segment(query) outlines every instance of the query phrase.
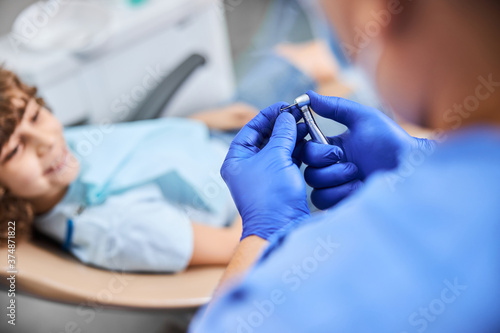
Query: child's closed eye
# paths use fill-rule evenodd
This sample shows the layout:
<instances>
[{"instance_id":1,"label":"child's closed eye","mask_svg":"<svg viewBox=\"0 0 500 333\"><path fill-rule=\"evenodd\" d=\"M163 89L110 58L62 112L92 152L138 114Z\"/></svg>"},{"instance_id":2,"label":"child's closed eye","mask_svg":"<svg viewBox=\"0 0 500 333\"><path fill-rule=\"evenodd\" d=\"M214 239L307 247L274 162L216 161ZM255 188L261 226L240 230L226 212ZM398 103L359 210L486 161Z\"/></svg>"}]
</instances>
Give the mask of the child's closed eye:
<instances>
[{"instance_id":1,"label":"child's closed eye","mask_svg":"<svg viewBox=\"0 0 500 333\"><path fill-rule=\"evenodd\" d=\"M3 161L3 163L5 163L9 161L9 160L15 156L19 149L19 145L17 145L13 150L9 152Z\"/></svg>"},{"instance_id":2,"label":"child's closed eye","mask_svg":"<svg viewBox=\"0 0 500 333\"><path fill-rule=\"evenodd\" d=\"M41 106L40 105L37 109L37 110L31 120L32 120L33 123L37 121L39 115L41 110Z\"/></svg>"}]
</instances>

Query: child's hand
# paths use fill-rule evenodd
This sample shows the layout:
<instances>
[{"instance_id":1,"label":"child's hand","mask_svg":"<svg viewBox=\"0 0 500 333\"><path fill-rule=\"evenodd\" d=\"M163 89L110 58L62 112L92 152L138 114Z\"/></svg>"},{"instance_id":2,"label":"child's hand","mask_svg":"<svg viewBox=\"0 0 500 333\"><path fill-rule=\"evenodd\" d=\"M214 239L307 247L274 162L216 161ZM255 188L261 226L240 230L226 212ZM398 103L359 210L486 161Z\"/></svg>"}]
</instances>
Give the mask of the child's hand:
<instances>
[{"instance_id":1,"label":"child's hand","mask_svg":"<svg viewBox=\"0 0 500 333\"><path fill-rule=\"evenodd\" d=\"M235 130L241 128L257 115L258 110L249 105L241 103L236 103L220 109L207 111L189 117L203 122L210 128L225 131Z\"/></svg>"}]
</instances>

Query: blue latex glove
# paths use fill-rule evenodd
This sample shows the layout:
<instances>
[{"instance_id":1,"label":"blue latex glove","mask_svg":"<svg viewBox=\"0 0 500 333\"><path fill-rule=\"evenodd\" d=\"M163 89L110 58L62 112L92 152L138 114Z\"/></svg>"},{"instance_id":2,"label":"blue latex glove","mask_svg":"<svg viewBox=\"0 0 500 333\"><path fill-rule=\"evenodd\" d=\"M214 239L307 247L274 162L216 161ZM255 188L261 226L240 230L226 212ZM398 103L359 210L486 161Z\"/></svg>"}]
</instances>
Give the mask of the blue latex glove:
<instances>
[{"instance_id":1,"label":"blue latex glove","mask_svg":"<svg viewBox=\"0 0 500 333\"><path fill-rule=\"evenodd\" d=\"M412 137L391 119L379 110L356 103L342 98L322 96L309 90L308 94L311 100L311 107L318 115L335 120L347 126L349 130L338 136L328 138L332 146L324 145L313 142L306 143L301 153L301 160L309 166L305 172L305 180L314 189L311 195L311 200L318 209L327 209L333 206L357 189L368 176L379 170L389 170L397 167L402 153L411 149L428 149L433 145L432 141Z\"/></svg>"},{"instance_id":2,"label":"blue latex glove","mask_svg":"<svg viewBox=\"0 0 500 333\"><path fill-rule=\"evenodd\" d=\"M305 182L293 155L300 153L301 143L306 133L305 127L300 126L298 136L296 121L301 117L297 112L295 116L285 111L279 116L280 109L288 104L278 103L262 111L241 130L233 141L221 170L222 176L229 188L243 221L243 239L253 234L267 240L275 233L287 227L290 223L295 224L308 217L310 213L307 203ZM294 149L299 141L298 149Z\"/></svg>"}]
</instances>

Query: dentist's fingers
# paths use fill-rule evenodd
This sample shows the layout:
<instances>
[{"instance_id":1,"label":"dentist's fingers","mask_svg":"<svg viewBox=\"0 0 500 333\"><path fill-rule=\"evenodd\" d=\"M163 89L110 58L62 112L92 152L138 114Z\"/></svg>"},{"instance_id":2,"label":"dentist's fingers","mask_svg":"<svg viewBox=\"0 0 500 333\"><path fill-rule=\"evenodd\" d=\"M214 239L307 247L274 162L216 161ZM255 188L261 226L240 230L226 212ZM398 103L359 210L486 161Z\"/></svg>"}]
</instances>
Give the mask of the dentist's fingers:
<instances>
[{"instance_id":1,"label":"dentist's fingers","mask_svg":"<svg viewBox=\"0 0 500 333\"><path fill-rule=\"evenodd\" d=\"M310 97L311 103L311 108L320 116L340 122L350 128L356 125L360 119L370 116L372 113L370 108L350 100L337 97L323 96L318 94L313 91L310 91L306 93Z\"/></svg>"},{"instance_id":2,"label":"dentist's fingers","mask_svg":"<svg viewBox=\"0 0 500 333\"><path fill-rule=\"evenodd\" d=\"M276 120L282 108L288 105L285 103L277 103L263 110L252 119L248 124L244 126L236 136L231 144L228 154L226 158L231 158L236 157L243 158L247 158L255 154L260 151L260 148L264 142L271 134Z\"/></svg>"},{"instance_id":3,"label":"dentist's fingers","mask_svg":"<svg viewBox=\"0 0 500 333\"><path fill-rule=\"evenodd\" d=\"M274 148L283 149L291 157L294 150L297 139L297 126L296 121L292 114L284 112L279 115L277 119L270 139L267 147Z\"/></svg>"},{"instance_id":4,"label":"dentist's fingers","mask_svg":"<svg viewBox=\"0 0 500 333\"><path fill-rule=\"evenodd\" d=\"M306 143L305 137L308 135L308 129L306 124L304 123L301 123L297 124L297 139L295 148L293 153L292 154L292 159L295 164L300 168L302 164L302 162L300 158L301 152L303 148Z\"/></svg>"},{"instance_id":5,"label":"dentist's fingers","mask_svg":"<svg viewBox=\"0 0 500 333\"><path fill-rule=\"evenodd\" d=\"M348 162L346 163L341 163L335 164L322 168L316 168L310 167L306 168L304 175L305 180L308 185L316 189L321 189L328 188L341 185L349 182L358 178L358 169L356 165L352 163Z\"/></svg>"},{"instance_id":6,"label":"dentist's fingers","mask_svg":"<svg viewBox=\"0 0 500 333\"><path fill-rule=\"evenodd\" d=\"M336 187L332 187L327 189L316 189L312 191L311 196L311 201L318 209L323 210L331 208L342 200L361 187L363 183L359 180L355 180L350 182Z\"/></svg>"},{"instance_id":7,"label":"dentist's fingers","mask_svg":"<svg viewBox=\"0 0 500 333\"><path fill-rule=\"evenodd\" d=\"M314 167L319 168L331 165L341 161L344 159L344 154L343 150L339 147L334 145L327 145L309 141L304 146L301 153L301 158L302 162L310 166Z\"/></svg>"}]
</instances>

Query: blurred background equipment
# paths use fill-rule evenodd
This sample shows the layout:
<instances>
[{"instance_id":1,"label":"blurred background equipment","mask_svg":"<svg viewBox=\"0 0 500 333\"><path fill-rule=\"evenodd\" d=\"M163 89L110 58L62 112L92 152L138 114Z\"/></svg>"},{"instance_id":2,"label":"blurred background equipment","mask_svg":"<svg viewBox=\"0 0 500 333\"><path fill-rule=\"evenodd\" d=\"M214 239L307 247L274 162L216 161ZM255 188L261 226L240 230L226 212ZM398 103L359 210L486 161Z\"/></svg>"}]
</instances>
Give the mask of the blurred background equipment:
<instances>
[{"instance_id":1,"label":"blurred background equipment","mask_svg":"<svg viewBox=\"0 0 500 333\"><path fill-rule=\"evenodd\" d=\"M0 62L17 73L27 82L38 86L41 94L63 124L114 122L126 119L161 82L165 77L193 55L198 54L205 58L205 64L190 76L170 102L164 113L170 116L185 116L207 107L214 107L231 98L234 93L233 68L226 25L223 14L224 6L220 0L78 1L49 0L32 4L19 14L12 25L12 31L0 38Z\"/></svg>"}]
</instances>

